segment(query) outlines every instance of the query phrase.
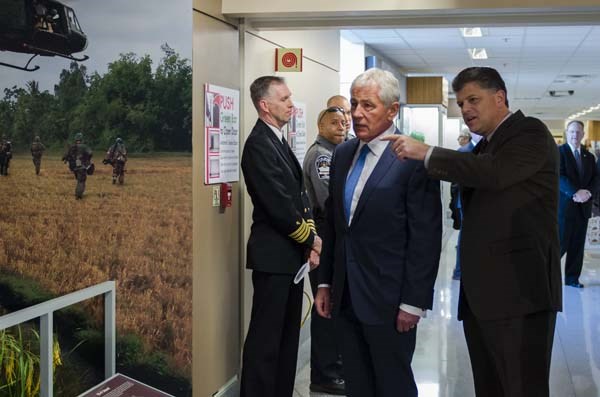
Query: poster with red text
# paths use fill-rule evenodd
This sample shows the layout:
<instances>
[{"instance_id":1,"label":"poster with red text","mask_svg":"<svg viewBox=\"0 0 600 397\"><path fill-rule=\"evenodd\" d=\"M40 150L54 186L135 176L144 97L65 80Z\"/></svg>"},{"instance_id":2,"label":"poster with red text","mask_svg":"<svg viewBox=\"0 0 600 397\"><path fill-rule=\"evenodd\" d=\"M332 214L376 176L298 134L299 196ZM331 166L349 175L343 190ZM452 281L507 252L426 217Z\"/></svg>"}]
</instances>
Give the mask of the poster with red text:
<instances>
[{"instance_id":1,"label":"poster with red text","mask_svg":"<svg viewBox=\"0 0 600 397\"><path fill-rule=\"evenodd\" d=\"M239 181L239 97L239 91L206 83L205 88L205 176L204 181L206 185L218 183Z\"/></svg>"}]
</instances>

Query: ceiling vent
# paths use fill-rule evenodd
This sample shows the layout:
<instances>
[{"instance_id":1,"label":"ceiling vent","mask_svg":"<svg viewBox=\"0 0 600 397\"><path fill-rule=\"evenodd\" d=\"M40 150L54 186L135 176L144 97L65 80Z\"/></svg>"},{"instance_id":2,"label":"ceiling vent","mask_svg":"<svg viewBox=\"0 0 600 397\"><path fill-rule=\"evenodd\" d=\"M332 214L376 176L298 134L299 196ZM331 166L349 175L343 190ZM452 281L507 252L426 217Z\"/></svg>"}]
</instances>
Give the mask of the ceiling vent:
<instances>
[{"instance_id":1,"label":"ceiling vent","mask_svg":"<svg viewBox=\"0 0 600 397\"><path fill-rule=\"evenodd\" d=\"M575 91L573 90L560 90L562 91L556 90L549 90L548 92L549 96L554 97L562 97L571 96L573 95Z\"/></svg>"}]
</instances>

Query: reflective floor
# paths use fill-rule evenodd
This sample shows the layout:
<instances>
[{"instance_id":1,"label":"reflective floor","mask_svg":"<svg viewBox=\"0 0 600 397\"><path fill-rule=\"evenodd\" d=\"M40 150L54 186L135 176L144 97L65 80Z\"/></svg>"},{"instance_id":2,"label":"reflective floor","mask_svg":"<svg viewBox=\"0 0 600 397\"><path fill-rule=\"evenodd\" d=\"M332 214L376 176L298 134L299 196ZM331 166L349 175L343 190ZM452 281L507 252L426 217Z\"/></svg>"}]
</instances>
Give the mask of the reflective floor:
<instances>
[{"instance_id":1,"label":"reflective floor","mask_svg":"<svg viewBox=\"0 0 600 397\"><path fill-rule=\"evenodd\" d=\"M448 242L442 256L439 273L436 284L436 293L433 309L419 324L416 349L413 361L413 368L418 386L420 397L475 397L471 369L461 323L456 320L457 302L460 282L450 279L456 256L455 252L456 232ZM600 397L600 251L586 251L583 273L580 280L585 286L584 290L564 286L563 312L558 315L554 344L551 374L551 397ZM318 397L326 395L309 392L310 370L308 364L298 368L294 397ZM310 350L310 343L306 343L301 346L299 362L305 362Z\"/></svg>"}]
</instances>

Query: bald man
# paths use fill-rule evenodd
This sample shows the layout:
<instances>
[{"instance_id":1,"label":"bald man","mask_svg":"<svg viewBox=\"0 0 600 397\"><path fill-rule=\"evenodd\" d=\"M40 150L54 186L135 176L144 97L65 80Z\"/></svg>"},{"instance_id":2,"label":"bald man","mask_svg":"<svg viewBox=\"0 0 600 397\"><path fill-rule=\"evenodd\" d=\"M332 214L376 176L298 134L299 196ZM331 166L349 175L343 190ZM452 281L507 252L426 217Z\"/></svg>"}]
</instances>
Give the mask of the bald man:
<instances>
[{"instance_id":1,"label":"bald man","mask_svg":"<svg viewBox=\"0 0 600 397\"><path fill-rule=\"evenodd\" d=\"M349 102L347 98L341 95L336 95L329 98L327 102L327 108L337 107L343 109L346 122L345 128L346 140L357 137L351 129L351 123L352 119L351 114L351 107Z\"/></svg>"}]
</instances>

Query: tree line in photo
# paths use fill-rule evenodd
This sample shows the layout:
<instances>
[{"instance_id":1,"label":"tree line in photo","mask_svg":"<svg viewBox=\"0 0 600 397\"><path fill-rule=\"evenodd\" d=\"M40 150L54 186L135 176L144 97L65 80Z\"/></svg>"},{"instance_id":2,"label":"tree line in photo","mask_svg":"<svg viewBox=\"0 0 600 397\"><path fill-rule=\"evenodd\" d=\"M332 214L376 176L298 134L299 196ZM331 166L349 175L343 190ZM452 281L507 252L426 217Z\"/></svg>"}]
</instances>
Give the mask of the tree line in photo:
<instances>
[{"instance_id":1,"label":"tree line in photo","mask_svg":"<svg viewBox=\"0 0 600 397\"><path fill-rule=\"evenodd\" d=\"M129 152L192 151L192 68L189 60L182 57L165 43L161 47L163 55L155 71L152 70L152 60L149 55L140 57L133 53L120 54L120 58L108 64L108 71L101 76L97 71L89 75L85 65L72 61L68 70L63 68L53 93L40 90L38 81L32 80L27 82L24 88L15 86L4 89L4 96L0 101L0 133L11 141L15 152L27 151L35 136L39 136L46 147L63 150L77 132L84 133L86 143L93 147L107 148L119 137L126 141Z\"/></svg>"}]
</instances>

